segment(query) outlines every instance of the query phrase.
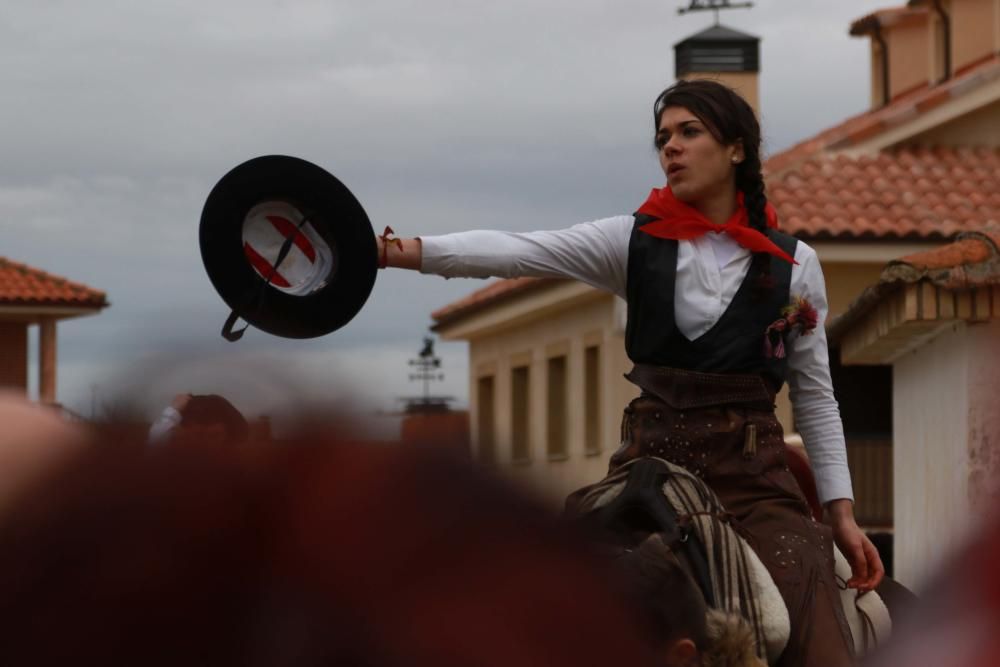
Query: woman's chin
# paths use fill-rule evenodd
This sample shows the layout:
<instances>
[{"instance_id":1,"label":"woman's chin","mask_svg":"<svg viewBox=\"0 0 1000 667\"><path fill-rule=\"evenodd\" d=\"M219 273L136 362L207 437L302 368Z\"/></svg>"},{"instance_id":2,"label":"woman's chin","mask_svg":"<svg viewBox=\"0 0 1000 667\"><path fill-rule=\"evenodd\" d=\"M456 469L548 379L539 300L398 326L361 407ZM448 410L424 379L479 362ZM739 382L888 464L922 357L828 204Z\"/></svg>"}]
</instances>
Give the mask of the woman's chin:
<instances>
[{"instance_id":1,"label":"woman's chin","mask_svg":"<svg viewBox=\"0 0 1000 667\"><path fill-rule=\"evenodd\" d=\"M676 199L684 203L690 204L698 200L697 190L684 183L677 183L675 184L670 184L671 191Z\"/></svg>"}]
</instances>

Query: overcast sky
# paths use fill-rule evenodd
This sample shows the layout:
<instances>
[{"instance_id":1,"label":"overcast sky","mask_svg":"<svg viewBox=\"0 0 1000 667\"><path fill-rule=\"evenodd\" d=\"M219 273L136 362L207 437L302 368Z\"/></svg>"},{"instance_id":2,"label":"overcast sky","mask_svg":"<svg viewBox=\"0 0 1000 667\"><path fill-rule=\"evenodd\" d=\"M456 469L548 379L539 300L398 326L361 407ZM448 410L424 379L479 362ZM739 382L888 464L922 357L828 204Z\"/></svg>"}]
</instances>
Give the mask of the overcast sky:
<instances>
[{"instance_id":1,"label":"overcast sky","mask_svg":"<svg viewBox=\"0 0 1000 667\"><path fill-rule=\"evenodd\" d=\"M392 410L395 397L420 392L407 367L431 321L428 313L484 285L481 281L450 280L398 271L381 272L372 296L359 317L334 334L314 340L285 340L251 329L239 344L226 343L218 333L228 310L209 283L200 259L197 233L202 204L215 182L233 166L259 154L284 153L316 162L339 177L359 198L377 230L389 224L405 237L481 228L548 229L633 210L662 179L651 146L650 103L674 77L673 44L713 23L710 13L677 16L681 0L509 0L505 2L425 0L156 0L132 1L7 0L0 7L3 157L0 163L0 206L5 232L0 254L106 291L112 305L103 314L59 324L59 400L82 413L122 392L153 407L178 391L225 391L247 412L259 411L260 394L280 395L289 389L329 396L346 393L375 407ZM848 23L888 3L868 0L759 0L754 9L723 12L722 23L762 38L761 111L766 153L776 152L868 106L868 41L848 37ZM436 390L467 401L466 344L438 343L448 380Z\"/></svg>"}]
</instances>

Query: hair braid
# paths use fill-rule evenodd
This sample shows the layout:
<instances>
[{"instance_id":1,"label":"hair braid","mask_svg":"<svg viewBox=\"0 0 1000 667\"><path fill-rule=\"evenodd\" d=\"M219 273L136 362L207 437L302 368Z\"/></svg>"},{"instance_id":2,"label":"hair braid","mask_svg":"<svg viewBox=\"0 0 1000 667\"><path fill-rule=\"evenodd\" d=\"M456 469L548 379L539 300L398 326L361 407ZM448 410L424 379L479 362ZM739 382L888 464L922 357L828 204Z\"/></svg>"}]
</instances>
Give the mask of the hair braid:
<instances>
[{"instance_id":1,"label":"hair braid","mask_svg":"<svg viewBox=\"0 0 1000 667\"><path fill-rule=\"evenodd\" d=\"M766 209L767 201L759 154L756 150L747 150L745 158L737 168L736 181L737 188L743 192L745 206L747 211L749 226L762 233L767 234L767 224ZM756 272L754 295L759 298L774 285L771 276L771 256L765 252L756 252L753 257L751 271Z\"/></svg>"}]
</instances>

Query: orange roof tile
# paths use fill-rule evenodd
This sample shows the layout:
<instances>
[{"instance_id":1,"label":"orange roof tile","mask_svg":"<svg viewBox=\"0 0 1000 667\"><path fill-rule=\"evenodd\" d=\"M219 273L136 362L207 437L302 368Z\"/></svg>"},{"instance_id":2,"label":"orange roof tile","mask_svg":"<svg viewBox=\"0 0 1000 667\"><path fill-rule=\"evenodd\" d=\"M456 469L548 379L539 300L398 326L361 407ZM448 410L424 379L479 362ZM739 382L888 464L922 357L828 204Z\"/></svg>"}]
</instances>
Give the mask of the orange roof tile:
<instances>
[{"instance_id":1,"label":"orange roof tile","mask_svg":"<svg viewBox=\"0 0 1000 667\"><path fill-rule=\"evenodd\" d=\"M495 281L459 300L432 312L431 317L437 322L433 328L441 326L481 309L517 295L523 294L542 287L565 281L559 279L523 277Z\"/></svg>"},{"instance_id":2,"label":"orange roof tile","mask_svg":"<svg viewBox=\"0 0 1000 667\"><path fill-rule=\"evenodd\" d=\"M808 239L949 239L962 232L980 229L992 223L1000 223L1000 149L980 148L910 148L853 158L842 155L818 154L795 168L768 179L767 190L769 201L777 208L783 231Z\"/></svg>"},{"instance_id":3,"label":"orange roof tile","mask_svg":"<svg viewBox=\"0 0 1000 667\"><path fill-rule=\"evenodd\" d=\"M909 255L889 263L883 271L879 282L902 282L911 283L926 279L942 288L953 290L1000 284L1000 225L983 231L961 234L956 242L938 248Z\"/></svg>"},{"instance_id":4,"label":"orange roof tile","mask_svg":"<svg viewBox=\"0 0 1000 667\"><path fill-rule=\"evenodd\" d=\"M0 305L31 306L45 305L78 307L99 309L108 306L105 293L29 266L0 257Z\"/></svg>"},{"instance_id":5,"label":"orange roof tile","mask_svg":"<svg viewBox=\"0 0 1000 667\"><path fill-rule=\"evenodd\" d=\"M926 85L904 92L885 106L860 113L805 140L786 150L771 156L764 165L766 175L778 174L822 151L844 149L922 114L954 98L963 96L985 84L1000 77L1000 56L992 55L956 74L950 79L933 87Z\"/></svg>"}]
</instances>

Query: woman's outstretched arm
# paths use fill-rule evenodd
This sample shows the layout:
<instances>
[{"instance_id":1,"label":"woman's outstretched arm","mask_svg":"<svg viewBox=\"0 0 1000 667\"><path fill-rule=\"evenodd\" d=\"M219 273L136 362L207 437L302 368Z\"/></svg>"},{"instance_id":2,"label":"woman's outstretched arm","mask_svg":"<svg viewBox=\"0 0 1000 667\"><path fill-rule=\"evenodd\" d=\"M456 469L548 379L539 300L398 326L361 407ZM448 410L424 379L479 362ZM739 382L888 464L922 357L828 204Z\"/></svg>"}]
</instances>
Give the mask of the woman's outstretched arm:
<instances>
[{"instance_id":1,"label":"woman's outstretched arm","mask_svg":"<svg viewBox=\"0 0 1000 667\"><path fill-rule=\"evenodd\" d=\"M477 230L413 239L378 238L380 265L412 269L445 277L502 278L532 277L573 279L624 297L629 238L634 221L633 216L618 216L579 224L560 230L521 232Z\"/></svg>"}]
</instances>

